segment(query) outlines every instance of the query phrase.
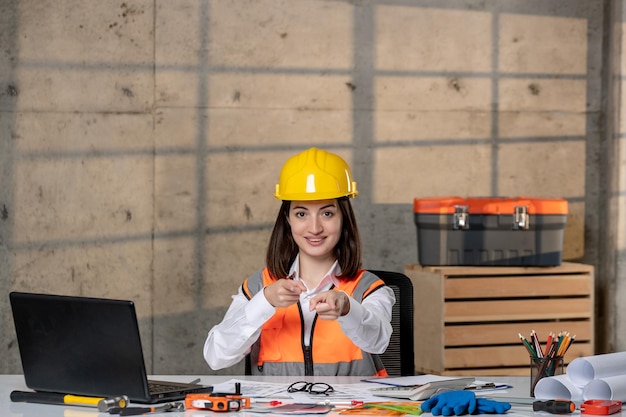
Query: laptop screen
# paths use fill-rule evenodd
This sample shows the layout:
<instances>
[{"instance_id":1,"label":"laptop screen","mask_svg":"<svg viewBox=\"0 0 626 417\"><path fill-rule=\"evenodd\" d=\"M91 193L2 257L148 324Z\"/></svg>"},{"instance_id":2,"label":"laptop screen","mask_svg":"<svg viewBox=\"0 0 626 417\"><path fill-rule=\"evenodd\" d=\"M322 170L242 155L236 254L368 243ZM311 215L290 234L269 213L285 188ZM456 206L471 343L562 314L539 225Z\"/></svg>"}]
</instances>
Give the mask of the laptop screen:
<instances>
[{"instance_id":1,"label":"laptop screen","mask_svg":"<svg viewBox=\"0 0 626 417\"><path fill-rule=\"evenodd\" d=\"M10 297L26 385L33 390L97 396L110 396L127 395L132 399L148 399L146 372L137 321L133 302L129 301L79 297L11 292Z\"/></svg>"}]
</instances>

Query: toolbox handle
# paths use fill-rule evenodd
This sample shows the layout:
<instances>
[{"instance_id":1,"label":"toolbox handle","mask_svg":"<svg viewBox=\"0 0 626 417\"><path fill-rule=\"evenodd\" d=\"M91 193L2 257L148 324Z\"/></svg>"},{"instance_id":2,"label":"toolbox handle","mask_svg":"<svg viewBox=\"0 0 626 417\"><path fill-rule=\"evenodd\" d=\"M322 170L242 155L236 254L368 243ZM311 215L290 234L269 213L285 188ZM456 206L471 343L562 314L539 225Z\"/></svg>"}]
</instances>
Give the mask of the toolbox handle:
<instances>
[{"instance_id":1,"label":"toolbox handle","mask_svg":"<svg viewBox=\"0 0 626 417\"><path fill-rule=\"evenodd\" d=\"M454 205L455 212L453 218L453 226L455 230L462 229L464 230L469 229L469 224L468 205Z\"/></svg>"},{"instance_id":2,"label":"toolbox handle","mask_svg":"<svg viewBox=\"0 0 626 417\"><path fill-rule=\"evenodd\" d=\"M528 206L514 206L513 227L514 230L525 229L525 230L529 228L530 218L528 212Z\"/></svg>"}]
</instances>

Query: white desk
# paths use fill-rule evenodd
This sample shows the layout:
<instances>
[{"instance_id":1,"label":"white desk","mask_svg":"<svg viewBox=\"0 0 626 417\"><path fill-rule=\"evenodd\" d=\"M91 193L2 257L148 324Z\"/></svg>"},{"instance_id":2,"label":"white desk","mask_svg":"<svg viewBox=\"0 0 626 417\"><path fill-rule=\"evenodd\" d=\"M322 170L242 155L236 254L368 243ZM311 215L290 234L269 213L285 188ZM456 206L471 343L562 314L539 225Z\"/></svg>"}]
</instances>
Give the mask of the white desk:
<instances>
[{"instance_id":1,"label":"white desk","mask_svg":"<svg viewBox=\"0 0 626 417\"><path fill-rule=\"evenodd\" d=\"M95 408L75 406L36 404L28 403L14 403L10 401L10 393L14 390L28 390L21 375L0 375L0 417L111 417L110 413L101 413ZM529 377L478 377L479 380L507 383L515 387L505 392L500 392L489 396L495 398L496 396L528 398L529 392ZM248 413L244 410L230 413L218 413L202 410L186 410L182 412L167 412L146 414L146 416L175 417L231 416L235 415L241 417L271 417L273 414L266 414ZM238 376L222 376L213 375L200 377L202 385L212 385L233 379L250 380L284 383L290 383L303 378L289 377L260 377ZM344 384L360 382L360 378L348 377L321 377L308 379L318 382L326 382L330 384ZM533 414L529 406L514 406L508 415L530 416ZM179 376L155 376L154 379L163 379L189 382L197 377L193 375ZM336 413L331 413L327 415L341 416ZM381 401L387 400L381 397ZM617 413L614 417L620 417Z\"/></svg>"}]
</instances>

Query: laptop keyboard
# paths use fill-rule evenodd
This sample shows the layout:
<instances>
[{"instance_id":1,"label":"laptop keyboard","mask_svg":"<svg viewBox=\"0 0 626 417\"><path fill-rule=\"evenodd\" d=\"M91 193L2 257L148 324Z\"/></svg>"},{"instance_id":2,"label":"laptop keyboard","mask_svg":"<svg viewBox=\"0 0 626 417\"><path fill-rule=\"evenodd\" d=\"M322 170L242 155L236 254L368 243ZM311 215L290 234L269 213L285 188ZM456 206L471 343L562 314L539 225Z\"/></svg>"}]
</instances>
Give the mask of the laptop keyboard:
<instances>
[{"instance_id":1,"label":"laptop keyboard","mask_svg":"<svg viewBox=\"0 0 626 417\"><path fill-rule=\"evenodd\" d=\"M189 388L189 386L185 384L179 385L171 384L167 384L151 381L147 384L149 385L149 390L151 394L166 393L164 392L177 391Z\"/></svg>"}]
</instances>

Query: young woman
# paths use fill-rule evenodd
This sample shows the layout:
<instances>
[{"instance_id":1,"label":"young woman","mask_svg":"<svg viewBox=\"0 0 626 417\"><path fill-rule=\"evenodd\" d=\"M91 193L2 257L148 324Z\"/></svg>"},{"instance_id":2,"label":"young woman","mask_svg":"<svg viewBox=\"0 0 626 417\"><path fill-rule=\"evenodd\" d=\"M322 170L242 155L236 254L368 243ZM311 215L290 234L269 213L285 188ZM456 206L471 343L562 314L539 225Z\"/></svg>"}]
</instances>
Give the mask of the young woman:
<instances>
[{"instance_id":1,"label":"young woman","mask_svg":"<svg viewBox=\"0 0 626 417\"><path fill-rule=\"evenodd\" d=\"M204 357L211 368L217 370L236 364L250 354L253 375L342 375L383 376L387 375L382 363L377 355L385 351L391 335L391 312L395 299L393 291L374 275L361 267L361 242L350 199L358 194L349 166L337 155L314 147L291 157L283 166L275 194L282 202L271 236L266 255L266 266L244 281L222 321L210 330L204 346Z\"/></svg>"}]
</instances>

